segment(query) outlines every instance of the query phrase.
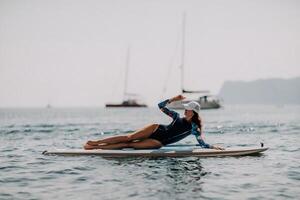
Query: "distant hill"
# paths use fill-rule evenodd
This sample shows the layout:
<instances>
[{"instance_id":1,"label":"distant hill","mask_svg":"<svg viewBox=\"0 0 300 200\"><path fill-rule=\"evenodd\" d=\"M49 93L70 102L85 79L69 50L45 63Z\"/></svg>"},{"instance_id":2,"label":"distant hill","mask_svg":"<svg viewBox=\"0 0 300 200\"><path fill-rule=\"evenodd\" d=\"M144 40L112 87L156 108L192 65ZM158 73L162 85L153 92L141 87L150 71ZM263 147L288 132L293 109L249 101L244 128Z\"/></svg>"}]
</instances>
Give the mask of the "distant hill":
<instances>
[{"instance_id":1,"label":"distant hill","mask_svg":"<svg viewBox=\"0 0 300 200\"><path fill-rule=\"evenodd\" d=\"M219 96L224 99L225 104L300 104L300 77L295 78L287 79L274 78L272 79L262 79L254 81L249 82L239 81L225 81L220 91Z\"/></svg>"}]
</instances>

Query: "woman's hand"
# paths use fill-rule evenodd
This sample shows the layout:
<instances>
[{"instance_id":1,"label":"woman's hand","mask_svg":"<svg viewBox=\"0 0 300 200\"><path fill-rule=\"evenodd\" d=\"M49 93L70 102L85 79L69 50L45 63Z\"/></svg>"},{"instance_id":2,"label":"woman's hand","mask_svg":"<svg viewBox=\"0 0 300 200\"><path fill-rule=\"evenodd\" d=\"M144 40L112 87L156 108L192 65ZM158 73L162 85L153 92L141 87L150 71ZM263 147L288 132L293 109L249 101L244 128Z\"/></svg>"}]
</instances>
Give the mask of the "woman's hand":
<instances>
[{"instance_id":1,"label":"woman's hand","mask_svg":"<svg viewBox=\"0 0 300 200\"><path fill-rule=\"evenodd\" d=\"M218 146L214 145L213 144L211 148L213 149L220 150L225 150L225 148Z\"/></svg>"},{"instance_id":2,"label":"woman's hand","mask_svg":"<svg viewBox=\"0 0 300 200\"><path fill-rule=\"evenodd\" d=\"M169 100L169 102L180 101L186 98L187 97L185 97L182 95L178 95L174 97Z\"/></svg>"}]
</instances>

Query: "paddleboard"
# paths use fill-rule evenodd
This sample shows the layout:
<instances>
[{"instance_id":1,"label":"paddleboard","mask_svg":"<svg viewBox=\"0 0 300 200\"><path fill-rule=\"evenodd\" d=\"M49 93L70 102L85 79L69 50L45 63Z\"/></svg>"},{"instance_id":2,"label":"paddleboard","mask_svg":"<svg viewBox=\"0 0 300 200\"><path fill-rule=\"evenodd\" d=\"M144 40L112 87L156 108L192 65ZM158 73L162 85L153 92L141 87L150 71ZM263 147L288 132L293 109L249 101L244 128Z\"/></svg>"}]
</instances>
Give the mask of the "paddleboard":
<instances>
[{"instance_id":1,"label":"paddleboard","mask_svg":"<svg viewBox=\"0 0 300 200\"><path fill-rule=\"evenodd\" d=\"M198 147L194 145L193 146L189 145L169 145L171 146L166 146L159 149L149 149L137 150L133 149L111 150L100 150L102 149L92 150L75 149L67 150L65 149L47 150L42 153L45 155L53 155L72 156L76 156L91 155L107 157L167 157L191 157L189 156L198 157L213 157L236 156L242 156L258 154L269 149L266 147L253 148L247 147L232 148L228 148L225 150L205 149Z\"/></svg>"}]
</instances>

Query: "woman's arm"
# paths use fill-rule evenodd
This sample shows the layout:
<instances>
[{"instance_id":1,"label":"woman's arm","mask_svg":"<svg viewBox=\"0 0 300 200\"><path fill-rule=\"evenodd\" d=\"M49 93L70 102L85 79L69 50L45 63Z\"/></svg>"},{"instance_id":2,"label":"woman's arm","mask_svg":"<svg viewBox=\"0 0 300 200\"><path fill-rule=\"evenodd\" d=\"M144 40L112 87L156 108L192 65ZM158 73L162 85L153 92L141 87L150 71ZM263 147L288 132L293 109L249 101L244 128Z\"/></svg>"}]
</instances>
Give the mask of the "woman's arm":
<instances>
[{"instance_id":1,"label":"woman's arm","mask_svg":"<svg viewBox=\"0 0 300 200\"><path fill-rule=\"evenodd\" d=\"M224 148L222 147L217 146L213 145L212 145L205 143L202 137L202 131L201 133L197 125L193 123L192 124L192 134L195 135L196 138L199 144L202 148L207 148L220 150L224 150Z\"/></svg>"},{"instance_id":2,"label":"woman's arm","mask_svg":"<svg viewBox=\"0 0 300 200\"><path fill-rule=\"evenodd\" d=\"M195 135L196 139L201 147L204 148L212 148L212 145L210 145L204 142L204 141L201 136L202 134L199 130L198 126L194 123L192 123L192 134Z\"/></svg>"},{"instance_id":3,"label":"woman's arm","mask_svg":"<svg viewBox=\"0 0 300 200\"><path fill-rule=\"evenodd\" d=\"M166 114L174 119L178 118L179 117L179 113L175 112L176 111L171 110L166 107L167 105L168 104L172 102L184 99L186 97L181 96L183 95L179 95L174 97L161 102L158 105L159 109Z\"/></svg>"}]
</instances>

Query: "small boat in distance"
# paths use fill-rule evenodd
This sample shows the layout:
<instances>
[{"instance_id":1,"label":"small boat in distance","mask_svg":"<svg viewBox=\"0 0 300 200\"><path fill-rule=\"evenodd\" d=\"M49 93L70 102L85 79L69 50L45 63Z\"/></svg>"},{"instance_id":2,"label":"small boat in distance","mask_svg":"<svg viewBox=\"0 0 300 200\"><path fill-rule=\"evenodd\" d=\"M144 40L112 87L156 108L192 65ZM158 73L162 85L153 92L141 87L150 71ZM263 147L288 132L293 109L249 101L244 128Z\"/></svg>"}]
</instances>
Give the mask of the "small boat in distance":
<instances>
[{"instance_id":1,"label":"small boat in distance","mask_svg":"<svg viewBox=\"0 0 300 200\"><path fill-rule=\"evenodd\" d=\"M126 97L127 95L127 98L124 98L125 99L121 102L123 103L108 103L107 102L106 107L147 107L147 105L142 103L141 104L137 97L139 95L130 93L125 93L124 96Z\"/></svg>"},{"instance_id":2,"label":"small boat in distance","mask_svg":"<svg viewBox=\"0 0 300 200\"><path fill-rule=\"evenodd\" d=\"M128 73L129 69L130 57L130 48L128 48L126 60L126 72L125 77L124 92L123 96L124 100L123 99L122 103L108 103L104 106L107 107L147 107L147 105L140 102L137 97L139 96L137 94L129 93L127 91Z\"/></svg>"},{"instance_id":3,"label":"small boat in distance","mask_svg":"<svg viewBox=\"0 0 300 200\"><path fill-rule=\"evenodd\" d=\"M106 107L148 107L146 106L148 105L139 103L134 99L127 99L129 100L124 100L122 103L118 104L106 104Z\"/></svg>"}]
</instances>

